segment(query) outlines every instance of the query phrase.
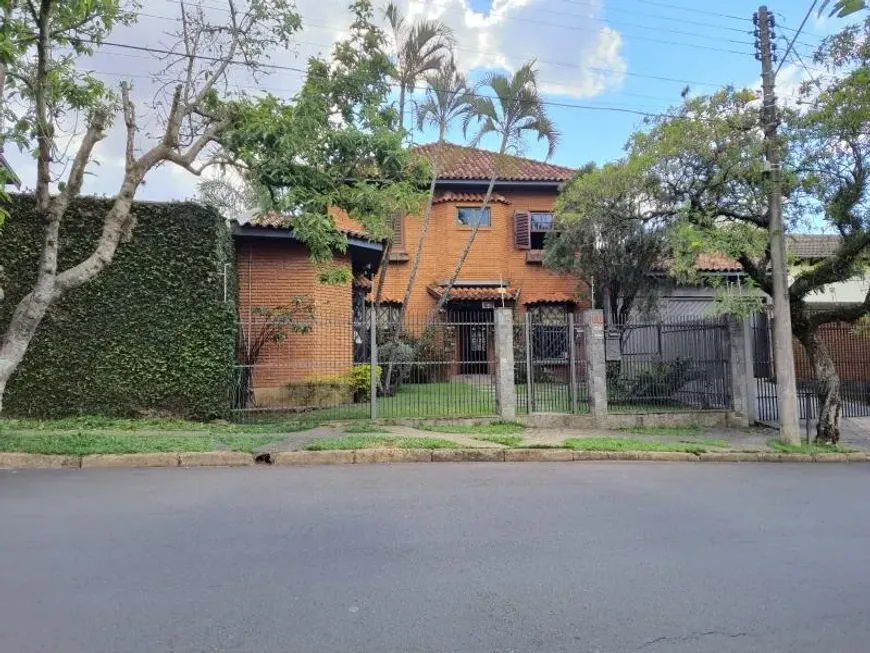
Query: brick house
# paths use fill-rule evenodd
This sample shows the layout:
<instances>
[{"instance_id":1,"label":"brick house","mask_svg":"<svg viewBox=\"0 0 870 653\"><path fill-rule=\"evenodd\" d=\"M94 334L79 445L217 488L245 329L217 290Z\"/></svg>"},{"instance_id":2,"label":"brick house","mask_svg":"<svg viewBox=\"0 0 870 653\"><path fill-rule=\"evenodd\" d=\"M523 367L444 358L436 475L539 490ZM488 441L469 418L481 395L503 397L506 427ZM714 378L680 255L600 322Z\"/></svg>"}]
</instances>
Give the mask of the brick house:
<instances>
[{"instance_id":1,"label":"brick house","mask_svg":"<svg viewBox=\"0 0 870 653\"><path fill-rule=\"evenodd\" d=\"M578 298L577 279L547 271L541 263L544 240L554 227L553 208L560 186L576 173L573 169L508 155L499 158L493 152L448 144L441 153L433 212L414 288L406 312L410 321L420 322L433 311L480 211L496 158L498 173L490 206L446 306L446 317L475 315L470 324L458 327L456 359L478 364L475 369L456 367L455 373L486 372L491 352L488 324L495 306L506 305L534 314L544 330L549 320L556 324L586 300ZM240 315L243 323L254 307L284 305L292 295L308 295L315 305L317 328L310 333L292 333L285 341L266 347L255 374L254 384L259 400L286 398L285 387L323 375L344 373L356 362L367 361L366 330L362 322L384 245L369 238L357 223L338 215L337 226L348 235L349 248L335 261L352 267L354 282L339 286L319 284L317 266L310 261L306 250L279 216L233 224L237 248ZM381 321L390 322L400 308L421 231L422 216L403 216L395 223L395 237L382 295ZM418 154L432 158L438 145L416 147Z\"/></svg>"}]
</instances>

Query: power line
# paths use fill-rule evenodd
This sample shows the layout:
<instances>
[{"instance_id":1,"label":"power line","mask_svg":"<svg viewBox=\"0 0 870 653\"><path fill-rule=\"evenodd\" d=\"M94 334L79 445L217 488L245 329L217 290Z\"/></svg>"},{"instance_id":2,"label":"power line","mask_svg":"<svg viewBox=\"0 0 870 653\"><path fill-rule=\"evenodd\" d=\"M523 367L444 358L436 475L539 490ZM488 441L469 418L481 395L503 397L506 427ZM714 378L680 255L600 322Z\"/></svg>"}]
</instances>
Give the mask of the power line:
<instances>
[{"instance_id":1,"label":"power line","mask_svg":"<svg viewBox=\"0 0 870 653\"><path fill-rule=\"evenodd\" d=\"M789 44L787 49L779 65L774 73L774 77L778 74L786 59L792 51L794 44L808 20L813 11L818 3L818 0L813 0L797 31Z\"/></svg>"},{"instance_id":2,"label":"power line","mask_svg":"<svg viewBox=\"0 0 870 653\"><path fill-rule=\"evenodd\" d=\"M455 49L475 54L502 57L519 61L525 61L532 59L540 63L555 66L602 73L623 74L627 76L686 85L720 87L721 83L691 79L679 78L626 71L600 66L586 66L570 62L542 59L533 55L509 54L481 50L464 46L454 45ZM336 30L331 26L321 23L309 21L308 26L318 29L326 29L347 35L347 30ZM331 47L335 44L303 40L295 40L294 43L319 47ZM142 13L141 15L164 20L175 21L171 17ZM541 80L546 82L555 84L559 82ZM175 0L164 0L169 3Z\"/></svg>"},{"instance_id":3,"label":"power line","mask_svg":"<svg viewBox=\"0 0 870 653\"><path fill-rule=\"evenodd\" d=\"M107 41L99 42L88 39L80 39L84 42L93 44L171 56L196 59L218 63L224 63L224 59L207 55L193 55L161 48L116 43ZM663 117L667 114L602 105L598 106L594 105L562 102L547 100L542 100L541 105L595 111L610 111L620 113L632 114L647 117ZM300 73L308 73L303 69L275 64L258 64L262 68L290 71ZM498 96L474 92L469 94L476 97L497 100ZM245 61L230 60L228 64L247 66ZM429 87L423 86L414 86L414 90L426 91Z\"/></svg>"},{"instance_id":4,"label":"power line","mask_svg":"<svg viewBox=\"0 0 870 653\"><path fill-rule=\"evenodd\" d=\"M616 7L612 7L608 5L604 7L604 12L625 13L636 16L645 17L677 23L695 26L710 28L744 34L750 34L751 32L743 28L714 24L682 18L667 16L663 14L651 13ZM599 7L601 3L594 3L587 0L560 0L563 2L578 6ZM693 34L697 37L703 35Z\"/></svg>"},{"instance_id":5,"label":"power line","mask_svg":"<svg viewBox=\"0 0 870 653\"><path fill-rule=\"evenodd\" d=\"M675 9L687 12L727 19L751 22L751 19L741 16L726 14L684 6L685 5L677 5L657 0L634 0L637 2L654 6L659 6L665 8Z\"/></svg>"},{"instance_id":6,"label":"power line","mask_svg":"<svg viewBox=\"0 0 870 653\"><path fill-rule=\"evenodd\" d=\"M729 54L736 54L742 56L754 56L751 52L686 42L663 39L653 37L620 33L621 35L633 40L667 45L719 52ZM526 18L518 19L507 18L506 20L513 20L527 25L533 24L572 31L600 34L600 30L592 27L583 27L550 22ZM229 13L229 11L222 8L209 5L203 5L208 8ZM735 41L735 43L751 46L751 42ZM163 0L174 4L178 4L178 0ZM437 6L452 6L431 2Z\"/></svg>"}]
</instances>

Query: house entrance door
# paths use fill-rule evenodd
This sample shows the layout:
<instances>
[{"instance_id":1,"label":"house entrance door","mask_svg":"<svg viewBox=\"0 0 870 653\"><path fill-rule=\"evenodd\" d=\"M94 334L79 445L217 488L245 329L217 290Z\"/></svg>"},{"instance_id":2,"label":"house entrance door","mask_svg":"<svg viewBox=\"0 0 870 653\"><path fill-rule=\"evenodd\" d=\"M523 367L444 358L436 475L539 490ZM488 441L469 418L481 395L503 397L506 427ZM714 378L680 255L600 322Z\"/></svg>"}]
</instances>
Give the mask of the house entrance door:
<instances>
[{"instance_id":1,"label":"house entrance door","mask_svg":"<svg viewBox=\"0 0 870 653\"><path fill-rule=\"evenodd\" d=\"M489 360L494 337L493 326L493 315L491 310L486 311L478 310L476 311L459 311L453 314L457 329L457 344L459 360L459 373L467 375L489 374Z\"/></svg>"}]
</instances>

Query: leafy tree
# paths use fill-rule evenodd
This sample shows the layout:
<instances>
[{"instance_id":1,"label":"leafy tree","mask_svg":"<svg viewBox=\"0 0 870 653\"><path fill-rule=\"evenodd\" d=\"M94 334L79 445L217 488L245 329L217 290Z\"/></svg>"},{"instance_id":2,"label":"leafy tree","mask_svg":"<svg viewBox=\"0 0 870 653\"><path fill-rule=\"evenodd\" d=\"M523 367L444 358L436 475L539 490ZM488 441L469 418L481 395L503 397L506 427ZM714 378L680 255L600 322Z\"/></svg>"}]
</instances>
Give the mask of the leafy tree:
<instances>
[{"instance_id":1,"label":"leafy tree","mask_svg":"<svg viewBox=\"0 0 870 653\"><path fill-rule=\"evenodd\" d=\"M203 179L199 183L197 189L197 199L202 203L213 208L228 220L243 221L253 212L264 211L268 209L270 205L269 193L264 189L256 187L246 178L239 180L233 180L226 173L219 176Z\"/></svg>"},{"instance_id":2,"label":"leafy tree","mask_svg":"<svg viewBox=\"0 0 870 653\"><path fill-rule=\"evenodd\" d=\"M654 272L660 271L668 253L667 226L651 208L649 180L635 160L626 160L595 168L594 164L584 167L560 192L555 209L558 232L551 235L546 241L544 262L548 267L584 280L592 289L594 305L604 307L608 324L626 324L634 311L646 312L656 307L665 279Z\"/></svg>"},{"instance_id":3,"label":"leafy tree","mask_svg":"<svg viewBox=\"0 0 870 653\"><path fill-rule=\"evenodd\" d=\"M836 15L840 17L845 17L863 9L867 8L867 4L866 0L833 0L823 0L819 10L819 15L823 14L825 9L829 6L833 6L830 13L831 16Z\"/></svg>"},{"instance_id":4,"label":"leafy tree","mask_svg":"<svg viewBox=\"0 0 870 653\"><path fill-rule=\"evenodd\" d=\"M329 61L315 57L309 61L305 84L290 103L272 95L233 104L234 120L222 138L228 156L245 167L252 183L267 190L272 208L288 217L298 238L307 246L314 261L329 261L335 251L346 252L347 238L335 228L334 212L341 210L364 225L373 238L390 238L389 220L392 215L417 211L424 198L418 189L428 171L403 146L395 111L387 106L392 65L384 51L384 34L372 23L372 8L369 0L357 0L350 5L354 16L349 38L337 45Z\"/></svg>"},{"instance_id":5,"label":"leafy tree","mask_svg":"<svg viewBox=\"0 0 870 653\"><path fill-rule=\"evenodd\" d=\"M463 127L466 132L472 123L478 123L477 132L472 141L474 147L478 146L483 138L491 134L498 135L500 142L499 149L494 161L489 182L479 216L483 216L489 208L501 160L508 151L523 152L525 136L534 135L538 141L546 141L548 145L548 160L553 154L559 139L559 134L549 117L538 89L534 61L525 64L512 75L490 74L481 88L489 88L494 95L475 93L471 108L465 118ZM434 311L435 316L442 310L463 267L478 233L482 220L478 218L474 225Z\"/></svg>"},{"instance_id":6,"label":"leafy tree","mask_svg":"<svg viewBox=\"0 0 870 653\"><path fill-rule=\"evenodd\" d=\"M422 20L411 23L403 16L395 3L391 1L384 12L392 34L392 45L395 52L393 76L399 84L399 126L404 129L405 123L406 95L414 91L417 83L428 75L436 73L452 59L452 48L455 42L452 30L443 22L436 20Z\"/></svg>"},{"instance_id":7,"label":"leafy tree","mask_svg":"<svg viewBox=\"0 0 870 653\"><path fill-rule=\"evenodd\" d=\"M0 409L6 384L23 357L47 310L67 293L90 281L112 262L120 241L132 238L135 226L130 210L135 194L150 170L167 162L201 174L200 158L231 123L226 103L227 73L230 67L240 65L255 73L274 48L286 48L300 25L299 16L285 0L250 0L244 10L237 10L232 0L227 1L231 19L224 25L211 24L200 8L189 10L182 4L174 54L166 57L161 77L163 93L155 99L149 118L154 139L145 147L140 140L136 106L126 81L115 91L78 66L80 60L95 53L116 25L134 22L136 13L124 10L120 0L42 0L35 2L1 1L5 17L0 25L0 62L2 66L2 108L5 126L1 142L10 141L33 154L36 164L36 206L44 221L44 238L32 290L18 302L0 340ZM59 263L61 221L71 200L79 194L94 152L116 115L122 116L126 134L124 175L113 204L105 216L102 233L89 256L61 270ZM58 136L77 121L84 126L71 157L65 158Z\"/></svg>"},{"instance_id":8,"label":"leafy tree","mask_svg":"<svg viewBox=\"0 0 870 653\"><path fill-rule=\"evenodd\" d=\"M424 246L431 220L440 165L441 152L449 126L456 121L465 118L471 109L474 96L472 89L464 75L457 70L452 59L438 71L429 74L425 77L427 85L426 98L418 108L417 123L420 130L427 124L438 129L437 147L433 156L428 198L421 226L420 234L412 260L403 300L397 321L398 327L393 337L396 342L400 335L399 331L404 319L424 251ZM392 380L392 361L387 366L387 372L384 385L384 392L389 395L393 393Z\"/></svg>"},{"instance_id":9,"label":"leafy tree","mask_svg":"<svg viewBox=\"0 0 870 653\"><path fill-rule=\"evenodd\" d=\"M806 350L816 378L820 407L816 441L835 444L839 439L840 383L832 358L818 332L822 325L833 322L855 322L870 313L870 295L860 304L810 312L807 302L810 295L830 284L850 280L865 267L870 246L870 213L866 212L870 195L870 143L867 139L870 132L870 20L863 27L855 26L826 41L815 57L834 74L819 86L805 89L807 108L803 114L785 113L782 139L784 188L790 225L816 212L843 237L835 254L815 267L797 272L789 288L793 333ZM752 92L727 89L710 96L691 99L667 117L652 119L647 130L632 137L630 154L645 162L659 187L658 200L676 219L677 252L687 268L699 251L722 252L737 259L756 288L771 294L768 203L768 180L762 156L764 146L757 103Z\"/></svg>"}]
</instances>

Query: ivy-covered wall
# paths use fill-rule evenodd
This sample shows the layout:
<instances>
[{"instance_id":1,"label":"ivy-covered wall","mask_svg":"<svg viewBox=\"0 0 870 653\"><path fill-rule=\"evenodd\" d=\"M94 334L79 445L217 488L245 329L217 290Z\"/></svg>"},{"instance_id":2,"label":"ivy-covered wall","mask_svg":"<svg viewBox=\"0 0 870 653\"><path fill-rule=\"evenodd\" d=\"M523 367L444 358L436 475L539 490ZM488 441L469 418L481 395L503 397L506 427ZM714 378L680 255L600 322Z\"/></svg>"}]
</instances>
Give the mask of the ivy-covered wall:
<instances>
[{"instance_id":1,"label":"ivy-covered wall","mask_svg":"<svg viewBox=\"0 0 870 653\"><path fill-rule=\"evenodd\" d=\"M137 203L133 206L137 221L132 241L121 245L112 264L91 282L69 294L51 309L5 392L4 411L10 415L49 417L76 414L129 415L164 414L211 419L227 414L235 353L235 271L231 234L219 214L193 203ZM27 293L35 278L43 227L35 216L33 196L19 195L12 198L10 217L0 230L0 263L6 297L0 304L0 330L4 330L15 304ZM86 257L96 243L109 199L80 198L65 215L61 232L60 269L64 269ZM224 298L224 269L229 277L227 302Z\"/></svg>"}]
</instances>

